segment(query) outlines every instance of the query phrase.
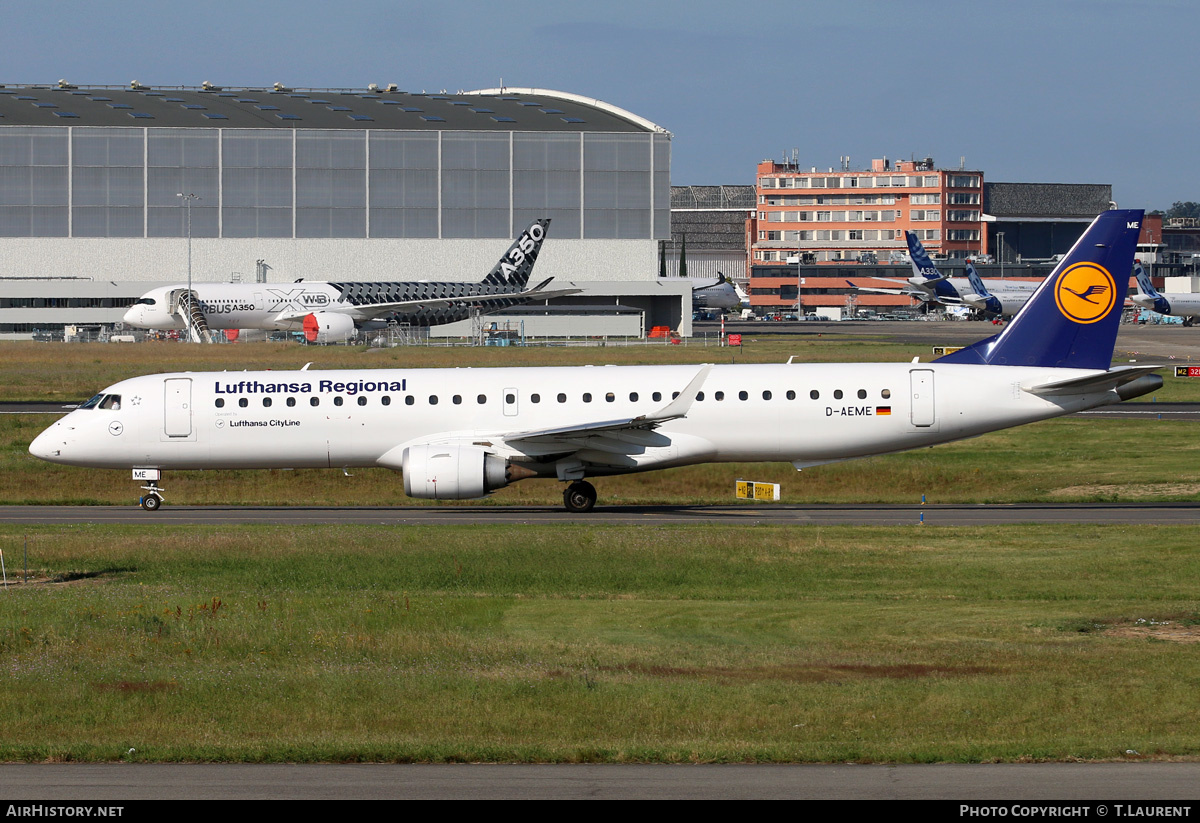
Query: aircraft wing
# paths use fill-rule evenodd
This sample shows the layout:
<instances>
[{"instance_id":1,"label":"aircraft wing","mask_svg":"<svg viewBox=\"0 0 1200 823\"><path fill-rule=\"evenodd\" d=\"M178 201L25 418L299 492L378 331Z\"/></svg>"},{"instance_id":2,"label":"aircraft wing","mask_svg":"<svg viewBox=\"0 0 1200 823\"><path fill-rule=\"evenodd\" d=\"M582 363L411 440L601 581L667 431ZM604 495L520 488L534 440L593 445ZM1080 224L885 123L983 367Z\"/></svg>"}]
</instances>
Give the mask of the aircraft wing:
<instances>
[{"instance_id":1,"label":"aircraft wing","mask_svg":"<svg viewBox=\"0 0 1200 823\"><path fill-rule=\"evenodd\" d=\"M848 285L860 292L909 296L927 302L940 302L946 304L959 304L962 300L955 298L941 297L929 290L916 287L903 281L884 278L871 278L877 280L882 280L889 282L905 283L906 287L897 289L879 288L859 286L846 279Z\"/></svg>"}]
</instances>

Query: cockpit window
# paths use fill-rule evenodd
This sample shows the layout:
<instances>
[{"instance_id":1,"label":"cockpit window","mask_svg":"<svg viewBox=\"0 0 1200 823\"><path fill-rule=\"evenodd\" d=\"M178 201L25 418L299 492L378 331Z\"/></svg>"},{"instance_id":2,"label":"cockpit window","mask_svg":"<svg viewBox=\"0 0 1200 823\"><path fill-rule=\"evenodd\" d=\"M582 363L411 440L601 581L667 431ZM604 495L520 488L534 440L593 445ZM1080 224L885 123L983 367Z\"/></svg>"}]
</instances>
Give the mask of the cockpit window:
<instances>
[{"instance_id":1,"label":"cockpit window","mask_svg":"<svg viewBox=\"0 0 1200 823\"><path fill-rule=\"evenodd\" d=\"M145 304L146 305L155 305L156 303L154 298L147 297L143 297L135 301L133 305Z\"/></svg>"},{"instance_id":2,"label":"cockpit window","mask_svg":"<svg viewBox=\"0 0 1200 823\"><path fill-rule=\"evenodd\" d=\"M121 407L121 395L111 394L105 396L102 400L99 405L100 408L108 410L119 410Z\"/></svg>"},{"instance_id":3,"label":"cockpit window","mask_svg":"<svg viewBox=\"0 0 1200 823\"><path fill-rule=\"evenodd\" d=\"M105 396L102 394L98 394L93 397L78 407L80 409L92 409L98 406Z\"/></svg>"}]
</instances>

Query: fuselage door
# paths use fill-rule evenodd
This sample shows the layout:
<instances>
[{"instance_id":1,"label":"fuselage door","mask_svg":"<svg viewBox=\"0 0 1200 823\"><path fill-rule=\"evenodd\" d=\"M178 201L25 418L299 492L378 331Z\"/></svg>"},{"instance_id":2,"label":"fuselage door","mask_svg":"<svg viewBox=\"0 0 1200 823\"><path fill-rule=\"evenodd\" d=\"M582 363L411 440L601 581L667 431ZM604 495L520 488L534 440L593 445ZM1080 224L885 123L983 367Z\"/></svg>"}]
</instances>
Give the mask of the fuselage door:
<instances>
[{"instance_id":1,"label":"fuselage door","mask_svg":"<svg viewBox=\"0 0 1200 823\"><path fill-rule=\"evenodd\" d=\"M164 432L168 438L189 438L192 434L192 403L191 398L192 380L188 378L169 378L164 381L165 394L164 399Z\"/></svg>"},{"instance_id":2,"label":"fuselage door","mask_svg":"<svg viewBox=\"0 0 1200 823\"><path fill-rule=\"evenodd\" d=\"M510 417L518 415L518 404L519 394L517 388L503 388L502 402L503 414Z\"/></svg>"},{"instance_id":3,"label":"fuselage door","mask_svg":"<svg viewBox=\"0 0 1200 823\"><path fill-rule=\"evenodd\" d=\"M929 429L936 425L936 415L934 385L934 371L927 369L912 369L910 373L910 396L911 422L914 427Z\"/></svg>"}]
</instances>

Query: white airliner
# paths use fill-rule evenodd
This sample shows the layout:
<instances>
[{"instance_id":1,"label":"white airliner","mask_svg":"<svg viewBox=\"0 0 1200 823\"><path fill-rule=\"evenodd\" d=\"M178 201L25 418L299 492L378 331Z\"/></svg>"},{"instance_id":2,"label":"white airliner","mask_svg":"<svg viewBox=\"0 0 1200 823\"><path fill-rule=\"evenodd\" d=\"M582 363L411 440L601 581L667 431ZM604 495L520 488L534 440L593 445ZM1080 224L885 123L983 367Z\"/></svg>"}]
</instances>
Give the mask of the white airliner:
<instances>
[{"instance_id":1,"label":"white airliner","mask_svg":"<svg viewBox=\"0 0 1200 823\"><path fill-rule=\"evenodd\" d=\"M961 291L962 302L987 318L1015 316L1038 288L1039 283L996 280L990 281L994 284L990 289L976 271L972 263L968 261L966 265L967 279L971 292Z\"/></svg>"},{"instance_id":2,"label":"white airliner","mask_svg":"<svg viewBox=\"0 0 1200 823\"><path fill-rule=\"evenodd\" d=\"M381 466L402 471L405 493L418 498L475 499L523 478L553 478L568 483L563 501L570 512L589 511L596 502L596 489L584 479L707 462L789 461L797 468L930 446L1143 395L1163 385L1154 367L1110 365L1143 212L1113 210L1098 217L1016 318L999 334L930 363L634 366L181 373L136 377L112 385L41 433L30 445L31 454L57 463L128 470L147 483L141 505L152 511L162 503L161 471L191 469L346 467Z\"/></svg>"},{"instance_id":3,"label":"white airliner","mask_svg":"<svg viewBox=\"0 0 1200 823\"><path fill-rule=\"evenodd\" d=\"M437 325L464 319L475 309L487 313L523 303L577 293L578 289L547 291L550 278L529 289L528 282L551 220L535 220L512 244L492 270L479 282L298 282L280 285L213 283L192 284L196 305L203 316L195 324L207 330L246 329L303 331L311 342L343 341L360 328L382 328L389 319L417 326ZM141 297L125 314L124 322L138 328L169 330L187 329L187 288L183 285L156 288Z\"/></svg>"},{"instance_id":4,"label":"white airliner","mask_svg":"<svg viewBox=\"0 0 1200 823\"><path fill-rule=\"evenodd\" d=\"M1183 325L1191 327L1195 318L1200 316L1200 294L1188 293L1171 293L1163 294L1156 291L1140 262L1135 262L1134 269L1137 285L1137 294L1130 296L1131 302L1138 307L1148 309L1164 315L1184 317Z\"/></svg>"},{"instance_id":5,"label":"white airliner","mask_svg":"<svg viewBox=\"0 0 1200 823\"><path fill-rule=\"evenodd\" d=\"M722 273L718 272L718 277L714 280L710 278L690 278L692 287L693 309L712 309L727 310L742 307L744 297L734 283L726 278Z\"/></svg>"}]
</instances>

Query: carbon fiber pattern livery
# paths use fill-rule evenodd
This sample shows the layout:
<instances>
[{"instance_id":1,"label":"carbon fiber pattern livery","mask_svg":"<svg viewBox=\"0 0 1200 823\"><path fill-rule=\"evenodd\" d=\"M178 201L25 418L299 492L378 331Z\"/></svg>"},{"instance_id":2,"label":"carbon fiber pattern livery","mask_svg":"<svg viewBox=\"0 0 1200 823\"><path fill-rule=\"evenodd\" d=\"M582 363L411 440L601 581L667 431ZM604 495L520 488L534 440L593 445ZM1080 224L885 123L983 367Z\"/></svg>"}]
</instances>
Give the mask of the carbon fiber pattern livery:
<instances>
[{"instance_id":1,"label":"carbon fiber pattern livery","mask_svg":"<svg viewBox=\"0 0 1200 823\"><path fill-rule=\"evenodd\" d=\"M487 314L536 299L536 295L523 296L550 224L550 218L535 221L517 238L489 273L478 283L454 282L336 282L329 284L340 292L342 301L352 306L364 308L381 304L418 302L414 305L399 308L388 315L398 322L419 326L439 325L466 319L475 311ZM436 305L445 300L454 300L454 305ZM429 300L431 305L421 306L418 301Z\"/></svg>"}]
</instances>

